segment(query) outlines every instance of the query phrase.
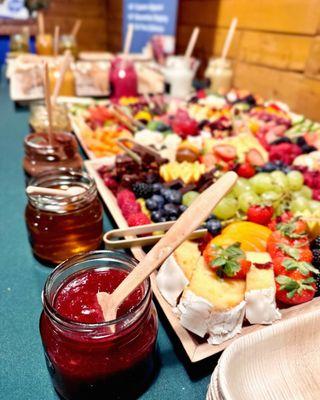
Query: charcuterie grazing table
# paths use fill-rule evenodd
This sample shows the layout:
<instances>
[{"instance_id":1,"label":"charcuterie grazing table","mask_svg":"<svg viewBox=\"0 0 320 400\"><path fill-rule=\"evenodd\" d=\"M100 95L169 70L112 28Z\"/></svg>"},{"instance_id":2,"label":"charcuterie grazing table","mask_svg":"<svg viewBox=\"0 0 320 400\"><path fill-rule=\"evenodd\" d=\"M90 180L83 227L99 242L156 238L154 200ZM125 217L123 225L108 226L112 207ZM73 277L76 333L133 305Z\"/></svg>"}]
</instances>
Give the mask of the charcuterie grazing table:
<instances>
[{"instance_id":1,"label":"charcuterie grazing table","mask_svg":"<svg viewBox=\"0 0 320 400\"><path fill-rule=\"evenodd\" d=\"M23 139L28 129L28 109L15 109L8 96L8 87L2 79L0 87L0 115L1 155L0 159L1 205L1 248L0 311L1 324L0 333L0 399L13 400L48 400L59 399L51 384L45 363L38 328L41 305L41 293L45 280L52 269L43 266L35 260L31 253L24 221L24 211L26 200L24 189L24 177L22 168L23 146ZM158 376L144 394L142 399L173 399L178 400L187 397L194 399L205 399L209 378L216 364L217 357L209 358L205 364L198 364L192 367L185 356L181 347L172 333L169 326L165 326L166 321L159 309L160 325L158 340L159 354L159 369ZM105 231L113 227L113 221L105 213L104 224Z\"/></svg>"}]
</instances>

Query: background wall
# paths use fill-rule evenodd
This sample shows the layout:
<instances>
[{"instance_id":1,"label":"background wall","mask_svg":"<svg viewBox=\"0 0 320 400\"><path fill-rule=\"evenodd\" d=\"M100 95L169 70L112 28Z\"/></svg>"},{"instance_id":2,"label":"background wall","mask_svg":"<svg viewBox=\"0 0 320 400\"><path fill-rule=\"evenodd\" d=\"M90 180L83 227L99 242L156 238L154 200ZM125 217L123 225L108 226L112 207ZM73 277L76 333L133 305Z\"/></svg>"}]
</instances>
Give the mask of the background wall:
<instances>
[{"instance_id":1,"label":"background wall","mask_svg":"<svg viewBox=\"0 0 320 400\"><path fill-rule=\"evenodd\" d=\"M225 36L232 17L237 16L239 21L237 32L229 55L234 60L235 77L234 84L240 88L245 88L269 98L274 97L289 103L293 109L320 121L320 0L180 0L178 17L177 48L178 52L183 52L194 25L198 25L201 29L199 40L194 54L203 60L200 74L204 70L208 57L220 54ZM114 52L121 50L122 0L51 0L51 5L46 17L48 28L53 29L54 24L60 24L62 31L69 31L76 18L83 18L83 26L79 34L80 48L89 50L104 49ZM0 20L0 35L10 31L11 24L3 24ZM36 27L31 23L32 30Z\"/></svg>"},{"instance_id":2,"label":"background wall","mask_svg":"<svg viewBox=\"0 0 320 400\"><path fill-rule=\"evenodd\" d=\"M220 54L225 36L232 17L238 16L238 27L230 53L230 57L234 60L235 76L234 84L240 88L246 88L263 96L281 99L289 104L295 110L316 119L320 120L320 0L180 0L178 19L177 46L178 53L184 50L194 25L200 26L201 30L195 53L199 58L203 59L202 72L209 56ZM122 2L118 0L107 0L107 38L108 48L113 51L118 51L121 46L121 12Z\"/></svg>"}]
</instances>

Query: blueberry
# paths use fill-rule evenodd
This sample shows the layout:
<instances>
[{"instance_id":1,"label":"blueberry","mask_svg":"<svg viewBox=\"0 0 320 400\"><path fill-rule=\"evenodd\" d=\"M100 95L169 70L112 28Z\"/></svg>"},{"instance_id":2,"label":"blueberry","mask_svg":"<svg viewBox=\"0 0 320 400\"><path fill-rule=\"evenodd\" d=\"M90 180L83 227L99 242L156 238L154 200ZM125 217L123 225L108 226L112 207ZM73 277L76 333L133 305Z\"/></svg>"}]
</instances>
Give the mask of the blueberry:
<instances>
[{"instance_id":1,"label":"blueberry","mask_svg":"<svg viewBox=\"0 0 320 400\"><path fill-rule=\"evenodd\" d=\"M153 193L156 194L160 194L162 189L163 189L163 185L160 183L154 183L152 186Z\"/></svg>"},{"instance_id":2,"label":"blueberry","mask_svg":"<svg viewBox=\"0 0 320 400\"><path fill-rule=\"evenodd\" d=\"M155 194L151 196L151 199L157 203L157 209L159 209L163 208L165 202L164 197L158 194Z\"/></svg>"},{"instance_id":3,"label":"blueberry","mask_svg":"<svg viewBox=\"0 0 320 400\"><path fill-rule=\"evenodd\" d=\"M169 217L169 221L176 221L178 217L179 216L172 215L170 216Z\"/></svg>"},{"instance_id":4,"label":"blueberry","mask_svg":"<svg viewBox=\"0 0 320 400\"><path fill-rule=\"evenodd\" d=\"M166 201L170 203L180 204L182 200L182 196L181 191L168 189L162 193Z\"/></svg>"},{"instance_id":5,"label":"blueberry","mask_svg":"<svg viewBox=\"0 0 320 400\"><path fill-rule=\"evenodd\" d=\"M156 130L160 132L164 132L170 129L170 127L162 122L158 122Z\"/></svg>"},{"instance_id":6,"label":"blueberry","mask_svg":"<svg viewBox=\"0 0 320 400\"><path fill-rule=\"evenodd\" d=\"M165 222L166 220L166 218L164 210L155 210L157 211L152 211L151 216L152 221L157 222Z\"/></svg>"},{"instance_id":7,"label":"blueberry","mask_svg":"<svg viewBox=\"0 0 320 400\"><path fill-rule=\"evenodd\" d=\"M182 204L178 206L178 208L181 214L182 213L187 209L187 206L186 206Z\"/></svg>"},{"instance_id":8,"label":"blueberry","mask_svg":"<svg viewBox=\"0 0 320 400\"><path fill-rule=\"evenodd\" d=\"M216 235L220 233L222 228L221 222L219 220L213 219L211 219L206 222L206 227L209 233L213 235Z\"/></svg>"},{"instance_id":9,"label":"blueberry","mask_svg":"<svg viewBox=\"0 0 320 400\"><path fill-rule=\"evenodd\" d=\"M165 204L163 209L170 218L170 216L174 216L178 217L179 213L179 209L178 206L172 203L168 203L166 204Z\"/></svg>"},{"instance_id":10,"label":"blueberry","mask_svg":"<svg viewBox=\"0 0 320 400\"><path fill-rule=\"evenodd\" d=\"M260 168L261 172L267 172L267 173L275 171L277 168L277 167L274 163L270 162L268 162Z\"/></svg>"},{"instance_id":11,"label":"blueberry","mask_svg":"<svg viewBox=\"0 0 320 400\"><path fill-rule=\"evenodd\" d=\"M146 206L150 211L157 210L158 210L158 204L154 199L150 198L146 200Z\"/></svg>"}]
</instances>

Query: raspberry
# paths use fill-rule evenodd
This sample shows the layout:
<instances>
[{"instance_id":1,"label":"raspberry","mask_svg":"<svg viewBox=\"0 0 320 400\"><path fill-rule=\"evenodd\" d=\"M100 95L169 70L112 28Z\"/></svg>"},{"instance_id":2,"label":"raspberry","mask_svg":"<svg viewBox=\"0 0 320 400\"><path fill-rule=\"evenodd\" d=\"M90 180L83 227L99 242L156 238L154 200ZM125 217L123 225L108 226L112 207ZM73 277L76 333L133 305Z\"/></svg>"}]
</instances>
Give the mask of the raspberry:
<instances>
[{"instance_id":1,"label":"raspberry","mask_svg":"<svg viewBox=\"0 0 320 400\"><path fill-rule=\"evenodd\" d=\"M131 191L127 189L125 189L118 192L117 197L117 201L120 208L122 208L122 205L125 203L130 202L135 202L136 199L134 193Z\"/></svg>"},{"instance_id":2,"label":"raspberry","mask_svg":"<svg viewBox=\"0 0 320 400\"><path fill-rule=\"evenodd\" d=\"M128 225L131 226L136 226L150 224L151 222L151 221L144 213L140 212L137 213L133 214L131 214L127 219Z\"/></svg>"},{"instance_id":3,"label":"raspberry","mask_svg":"<svg viewBox=\"0 0 320 400\"><path fill-rule=\"evenodd\" d=\"M312 196L313 200L320 201L320 189L313 189Z\"/></svg>"},{"instance_id":4,"label":"raspberry","mask_svg":"<svg viewBox=\"0 0 320 400\"><path fill-rule=\"evenodd\" d=\"M104 177L104 183L110 190L115 191L117 189L118 185L117 181L109 176L105 176L107 177Z\"/></svg>"},{"instance_id":5,"label":"raspberry","mask_svg":"<svg viewBox=\"0 0 320 400\"><path fill-rule=\"evenodd\" d=\"M295 158L302 153L300 147L295 144L285 143L281 143L276 145L271 145L269 151L269 159L270 161L274 161L279 160L288 165L291 165Z\"/></svg>"},{"instance_id":6,"label":"raspberry","mask_svg":"<svg viewBox=\"0 0 320 400\"><path fill-rule=\"evenodd\" d=\"M139 203L135 202L125 202L124 204L123 202L121 209L122 213L127 220L130 215L135 214L141 212L141 207Z\"/></svg>"}]
</instances>

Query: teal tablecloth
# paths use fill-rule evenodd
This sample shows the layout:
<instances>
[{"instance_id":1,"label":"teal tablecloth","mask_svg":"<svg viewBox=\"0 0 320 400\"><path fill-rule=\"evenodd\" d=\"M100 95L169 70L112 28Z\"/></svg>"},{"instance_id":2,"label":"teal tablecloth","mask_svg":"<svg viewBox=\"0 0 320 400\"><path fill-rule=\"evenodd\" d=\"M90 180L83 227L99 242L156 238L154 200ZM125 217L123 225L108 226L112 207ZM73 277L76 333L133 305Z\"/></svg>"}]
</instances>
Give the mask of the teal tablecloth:
<instances>
[{"instance_id":1,"label":"teal tablecloth","mask_svg":"<svg viewBox=\"0 0 320 400\"><path fill-rule=\"evenodd\" d=\"M58 399L51 385L45 364L38 328L38 322L41 309L40 294L46 278L51 270L38 263L33 257L30 250L24 220L24 210L26 202L24 191L24 178L22 169L23 145L23 138L28 131L28 110L15 108L8 95L8 86L2 79L0 90L0 159L1 205L0 209L1 241L0 253L1 259L0 294L0 400L49 400ZM158 340L161 363L159 374L150 388L141 398L155 400L205 399L209 377L216 363L214 358L204 364L193 366L187 361L181 346L167 325L165 317L160 314L160 326ZM112 224L106 215L104 230L111 228Z\"/></svg>"}]
</instances>

